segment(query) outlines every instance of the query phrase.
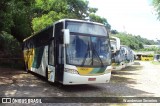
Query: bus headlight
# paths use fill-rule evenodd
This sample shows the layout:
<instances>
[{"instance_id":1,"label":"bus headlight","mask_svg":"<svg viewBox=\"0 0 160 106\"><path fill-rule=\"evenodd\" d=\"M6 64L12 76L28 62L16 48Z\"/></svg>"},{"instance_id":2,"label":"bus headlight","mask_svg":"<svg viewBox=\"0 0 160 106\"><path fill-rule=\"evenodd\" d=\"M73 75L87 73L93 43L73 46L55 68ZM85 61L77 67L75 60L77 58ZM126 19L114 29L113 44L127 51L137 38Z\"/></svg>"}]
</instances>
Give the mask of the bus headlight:
<instances>
[{"instance_id":1,"label":"bus headlight","mask_svg":"<svg viewBox=\"0 0 160 106\"><path fill-rule=\"evenodd\" d=\"M77 70L73 69L71 69L65 68L64 71L70 73L74 74L78 74Z\"/></svg>"}]
</instances>

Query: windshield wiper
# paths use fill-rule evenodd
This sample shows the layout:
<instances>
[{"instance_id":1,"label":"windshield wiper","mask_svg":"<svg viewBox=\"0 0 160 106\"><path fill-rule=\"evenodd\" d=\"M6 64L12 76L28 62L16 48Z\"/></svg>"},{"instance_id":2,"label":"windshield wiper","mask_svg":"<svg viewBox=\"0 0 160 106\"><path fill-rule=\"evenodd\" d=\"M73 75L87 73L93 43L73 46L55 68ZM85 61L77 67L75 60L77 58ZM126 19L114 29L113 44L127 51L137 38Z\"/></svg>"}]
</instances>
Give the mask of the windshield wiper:
<instances>
[{"instance_id":1,"label":"windshield wiper","mask_svg":"<svg viewBox=\"0 0 160 106\"><path fill-rule=\"evenodd\" d=\"M91 48L94 55L95 53L96 58L97 56L100 61L102 67L104 67L104 65L99 55L95 49L93 45L92 40L91 43L92 47ZM93 54L92 56L92 65L93 63Z\"/></svg>"},{"instance_id":2,"label":"windshield wiper","mask_svg":"<svg viewBox=\"0 0 160 106\"><path fill-rule=\"evenodd\" d=\"M93 65L93 54L97 57L98 57L99 60L100 60L101 66L103 67L104 65L99 55L93 46L93 44L91 40L91 45L89 44L89 42L88 42L88 48L87 48L87 52L86 53L85 56L82 62L81 66L83 66L85 64L85 61L86 61L87 57L88 56L88 53L90 57L90 48L93 53L92 53L92 65ZM91 47L90 47L91 46Z\"/></svg>"}]
</instances>

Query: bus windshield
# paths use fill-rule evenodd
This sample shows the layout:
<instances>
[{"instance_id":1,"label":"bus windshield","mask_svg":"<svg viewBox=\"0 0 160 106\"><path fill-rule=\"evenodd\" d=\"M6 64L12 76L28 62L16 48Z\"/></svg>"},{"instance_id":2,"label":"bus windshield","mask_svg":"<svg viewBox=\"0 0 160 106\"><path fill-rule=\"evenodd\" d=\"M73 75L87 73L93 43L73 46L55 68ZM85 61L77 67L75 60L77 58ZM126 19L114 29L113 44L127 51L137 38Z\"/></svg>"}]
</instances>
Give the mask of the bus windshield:
<instances>
[{"instance_id":1,"label":"bus windshield","mask_svg":"<svg viewBox=\"0 0 160 106\"><path fill-rule=\"evenodd\" d=\"M116 46L116 41L111 40L111 46Z\"/></svg>"},{"instance_id":2,"label":"bus windshield","mask_svg":"<svg viewBox=\"0 0 160 106\"><path fill-rule=\"evenodd\" d=\"M109 38L107 34L107 32L104 26L92 24L87 23L73 22L67 22L67 24L66 28L70 30L70 43L71 44L67 45L66 50L67 64L69 64L81 66L96 66L98 67L103 66L107 66L111 64L111 52L109 42Z\"/></svg>"},{"instance_id":3,"label":"bus windshield","mask_svg":"<svg viewBox=\"0 0 160 106\"><path fill-rule=\"evenodd\" d=\"M111 57L110 46L108 44L108 39L107 37L103 37L85 36L77 34L71 34L70 38L71 38L70 44L68 45L66 49L67 51L67 63L69 64L81 66L106 66L111 64Z\"/></svg>"},{"instance_id":4,"label":"bus windshield","mask_svg":"<svg viewBox=\"0 0 160 106\"><path fill-rule=\"evenodd\" d=\"M107 32L105 27L101 25L94 24L88 23L76 22L72 22L68 21L70 22L66 22L66 29L69 29L71 31L69 32L81 33L93 35L102 36L107 36Z\"/></svg>"}]
</instances>

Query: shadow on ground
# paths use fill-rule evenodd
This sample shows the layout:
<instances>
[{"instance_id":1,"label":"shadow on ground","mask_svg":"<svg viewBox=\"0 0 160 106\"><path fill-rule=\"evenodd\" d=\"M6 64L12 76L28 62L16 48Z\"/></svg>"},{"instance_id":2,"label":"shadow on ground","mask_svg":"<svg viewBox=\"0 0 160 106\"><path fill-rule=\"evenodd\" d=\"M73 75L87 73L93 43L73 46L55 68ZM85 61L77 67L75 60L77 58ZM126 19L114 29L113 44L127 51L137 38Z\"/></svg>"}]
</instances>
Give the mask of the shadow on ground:
<instances>
[{"instance_id":1,"label":"shadow on ground","mask_svg":"<svg viewBox=\"0 0 160 106\"><path fill-rule=\"evenodd\" d=\"M122 77L118 74L119 75L112 75L112 77L110 83L105 84L81 85L77 85L65 86L61 84L57 83L53 84L46 81L42 78L40 78L36 76L26 72L22 70L16 70L10 69L0 68L0 93L0 97L8 96L13 97L99 97L118 96L141 96L152 95L151 93L132 88L133 87L128 85L131 84L136 84L136 80L128 78ZM128 72L126 69L126 73Z\"/></svg>"},{"instance_id":2,"label":"shadow on ground","mask_svg":"<svg viewBox=\"0 0 160 106\"><path fill-rule=\"evenodd\" d=\"M131 66L128 66L120 70L117 70L117 71L113 71L112 74L118 74L118 75L138 75L138 73L136 71L141 71L143 69L143 66L142 65L141 66L139 62L134 62L134 65ZM138 65L135 65L135 64L138 64ZM135 71L135 72L134 72Z\"/></svg>"},{"instance_id":3,"label":"shadow on ground","mask_svg":"<svg viewBox=\"0 0 160 106\"><path fill-rule=\"evenodd\" d=\"M141 65L140 62L136 61L135 61L133 65Z\"/></svg>"}]
</instances>

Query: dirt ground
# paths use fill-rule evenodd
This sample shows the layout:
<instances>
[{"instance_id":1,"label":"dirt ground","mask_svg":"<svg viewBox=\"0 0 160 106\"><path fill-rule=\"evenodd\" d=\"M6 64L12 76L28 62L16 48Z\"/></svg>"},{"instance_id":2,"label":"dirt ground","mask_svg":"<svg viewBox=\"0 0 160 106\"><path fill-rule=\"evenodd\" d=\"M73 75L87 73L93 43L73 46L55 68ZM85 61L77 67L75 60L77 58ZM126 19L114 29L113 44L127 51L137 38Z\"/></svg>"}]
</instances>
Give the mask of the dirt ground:
<instances>
[{"instance_id":1,"label":"dirt ground","mask_svg":"<svg viewBox=\"0 0 160 106\"><path fill-rule=\"evenodd\" d=\"M112 76L110 82L106 84L102 84L82 85L62 86L61 84L57 84L50 83L46 81L42 78L36 76L30 73L28 73L23 70L19 70L7 68L0 68L0 97L160 97L160 80L159 82L160 76L160 65L155 65L150 62L148 62L136 61L134 65L126 68L120 71L119 71L112 73ZM103 104L90 104L92 105L101 106L105 104ZM118 104L111 104L112 106L116 106ZM138 105L145 106L144 104L140 104ZM156 103L158 104L153 104L159 106L160 104ZM51 106L49 103L47 106ZM131 105L135 106L135 103ZM148 104L152 106L154 105L150 104ZM108 105L110 104L106 104L104 105ZM129 104L125 104L123 105L127 105ZM84 104L79 104L82 105Z\"/></svg>"}]
</instances>

